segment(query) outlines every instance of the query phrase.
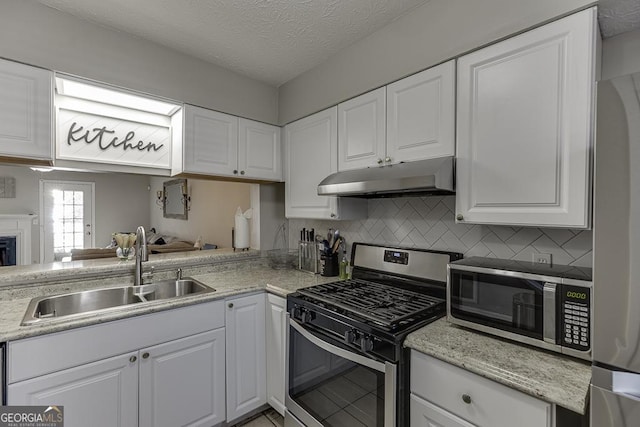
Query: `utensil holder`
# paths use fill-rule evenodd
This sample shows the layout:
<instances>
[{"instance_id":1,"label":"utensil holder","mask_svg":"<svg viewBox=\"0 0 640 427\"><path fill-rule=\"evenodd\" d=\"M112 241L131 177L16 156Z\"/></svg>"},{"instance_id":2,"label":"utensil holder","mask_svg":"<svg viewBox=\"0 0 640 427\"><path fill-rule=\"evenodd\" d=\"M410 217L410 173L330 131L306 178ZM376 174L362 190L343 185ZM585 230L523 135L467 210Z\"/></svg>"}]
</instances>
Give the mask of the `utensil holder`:
<instances>
[{"instance_id":1,"label":"utensil holder","mask_svg":"<svg viewBox=\"0 0 640 427\"><path fill-rule=\"evenodd\" d=\"M328 277L339 276L339 258L337 252L329 255L323 253L320 257L320 274L323 276Z\"/></svg>"}]
</instances>

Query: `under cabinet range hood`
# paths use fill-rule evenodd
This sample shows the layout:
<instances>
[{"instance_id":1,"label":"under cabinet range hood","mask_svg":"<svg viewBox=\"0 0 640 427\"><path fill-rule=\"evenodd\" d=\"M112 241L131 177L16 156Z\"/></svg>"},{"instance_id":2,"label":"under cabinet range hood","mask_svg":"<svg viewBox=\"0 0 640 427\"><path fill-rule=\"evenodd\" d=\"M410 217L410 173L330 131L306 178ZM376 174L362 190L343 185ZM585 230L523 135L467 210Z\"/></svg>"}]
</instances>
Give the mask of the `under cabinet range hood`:
<instances>
[{"instance_id":1,"label":"under cabinet range hood","mask_svg":"<svg viewBox=\"0 0 640 427\"><path fill-rule=\"evenodd\" d=\"M386 197L409 195L454 194L454 156L444 157L370 168L338 172L331 175L319 183L317 191L318 195L330 195L367 198Z\"/></svg>"}]
</instances>

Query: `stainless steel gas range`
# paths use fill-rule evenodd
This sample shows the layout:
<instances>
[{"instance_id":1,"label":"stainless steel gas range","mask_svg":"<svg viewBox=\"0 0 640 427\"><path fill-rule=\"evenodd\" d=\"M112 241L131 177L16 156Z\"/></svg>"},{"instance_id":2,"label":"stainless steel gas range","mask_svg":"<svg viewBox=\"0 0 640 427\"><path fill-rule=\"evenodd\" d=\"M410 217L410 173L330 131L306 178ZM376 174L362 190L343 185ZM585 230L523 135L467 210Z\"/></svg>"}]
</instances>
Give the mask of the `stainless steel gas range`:
<instances>
[{"instance_id":1,"label":"stainless steel gas range","mask_svg":"<svg viewBox=\"0 0 640 427\"><path fill-rule=\"evenodd\" d=\"M287 383L285 426L348 426L387 427L408 425L409 364L402 344L407 334L445 315L447 264L462 257L459 253L390 247L369 244L355 243L352 249L352 279L320 285L304 289L288 296Z\"/></svg>"}]
</instances>

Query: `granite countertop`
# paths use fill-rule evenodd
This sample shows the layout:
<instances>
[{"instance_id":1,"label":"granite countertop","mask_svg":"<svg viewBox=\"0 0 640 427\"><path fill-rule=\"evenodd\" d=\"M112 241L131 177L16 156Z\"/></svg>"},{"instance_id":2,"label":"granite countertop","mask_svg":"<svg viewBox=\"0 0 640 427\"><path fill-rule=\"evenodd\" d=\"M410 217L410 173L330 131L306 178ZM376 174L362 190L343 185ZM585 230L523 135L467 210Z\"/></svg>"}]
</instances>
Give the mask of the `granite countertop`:
<instances>
[{"instance_id":1,"label":"granite countertop","mask_svg":"<svg viewBox=\"0 0 640 427\"><path fill-rule=\"evenodd\" d=\"M586 362L523 345L459 327L448 322L442 318L408 335L405 341L405 346L457 366L545 401L559 405L570 410L584 415L587 408L589 386L591 378L591 364Z\"/></svg>"},{"instance_id":2,"label":"granite countertop","mask_svg":"<svg viewBox=\"0 0 640 427\"><path fill-rule=\"evenodd\" d=\"M217 253L215 257L218 264L199 264L194 256L167 257L166 254L150 257L150 261L144 264L145 270L155 262L165 268L165 273L155 273L154 278L158 280L174 276L176 267L184 268L184 277L191 277L217 290L210 293L130 305L112 311L89 314L73 319L48 320L41 323L27 326L20 325L30 300L35 297L92 289L132 284L131 261L123 266L102 260L78 261L84 264L73 269L64 268L66 276L60 273L61 269L49 265L20 268L21 272L13 272L0 276L3 281L7 277L13 279L11 286L0 286L0 342L21 339L165 310L193 304L222 299L247 293L267 291L283 297L297 289L337 280L337 277L325 277L292 269L278 270L266 267L256 251L240 253ZM39 282L47 278L42 284L20 286L15 283L25 280L25 275ZM54 272L58 282L51 281L50 273Z\"/></svg>"}]
</instances>

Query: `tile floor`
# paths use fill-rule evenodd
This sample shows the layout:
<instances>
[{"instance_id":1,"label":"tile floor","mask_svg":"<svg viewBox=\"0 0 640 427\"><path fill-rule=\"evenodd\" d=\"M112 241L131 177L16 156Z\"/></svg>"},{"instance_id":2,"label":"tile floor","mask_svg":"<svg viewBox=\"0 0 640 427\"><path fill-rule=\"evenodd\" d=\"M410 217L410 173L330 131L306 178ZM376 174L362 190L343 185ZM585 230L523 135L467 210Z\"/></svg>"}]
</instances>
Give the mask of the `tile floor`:
<instances>
[{"instance_id":1,"label":"tile floor","mask_svg":"<svg viewBox=\"0 0 640 427\"><path fill-rule=\"evenodd\" d=\"M269 409L251 418L233 426L234 427L284 427L284 420L282 416L273 409Z\"/></svg>"}]
</instances>

